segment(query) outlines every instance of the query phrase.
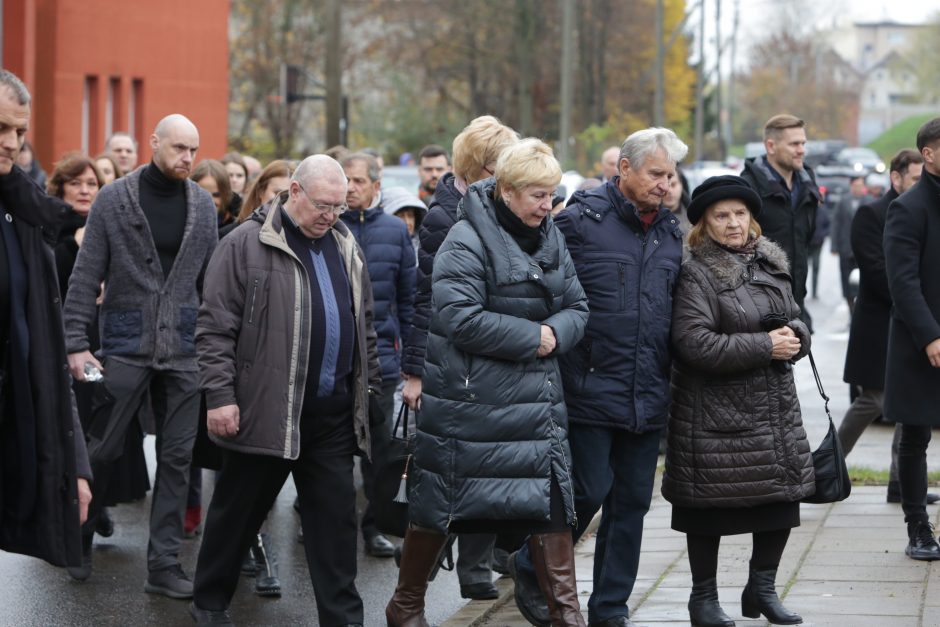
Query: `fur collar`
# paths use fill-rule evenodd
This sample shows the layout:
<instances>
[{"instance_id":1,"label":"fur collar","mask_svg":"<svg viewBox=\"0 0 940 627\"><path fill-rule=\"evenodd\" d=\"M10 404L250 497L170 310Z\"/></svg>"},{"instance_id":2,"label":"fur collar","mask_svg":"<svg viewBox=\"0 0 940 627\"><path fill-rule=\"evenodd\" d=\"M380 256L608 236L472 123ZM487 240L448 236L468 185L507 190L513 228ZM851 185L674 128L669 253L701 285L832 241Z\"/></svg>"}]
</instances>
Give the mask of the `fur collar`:
<instances>
[{"instance_id":1,"label":"fur collar","mask_svg":"<svg viewBox=\"0 0 940 627\"><path fill-rule=\"evenodd\" d=\"M704 242L693 249L685 242L683 253L683 263L696 262L711 272L720 283L734 288L741 283L747 266L734 259L733 254L720 247L710 238L705 238ZM767 271L774 273L782 273L789 276L789 264L786 254L777 244L762 236L758 240L755 261L764 266Z\"/></svg>"}]
</instances>

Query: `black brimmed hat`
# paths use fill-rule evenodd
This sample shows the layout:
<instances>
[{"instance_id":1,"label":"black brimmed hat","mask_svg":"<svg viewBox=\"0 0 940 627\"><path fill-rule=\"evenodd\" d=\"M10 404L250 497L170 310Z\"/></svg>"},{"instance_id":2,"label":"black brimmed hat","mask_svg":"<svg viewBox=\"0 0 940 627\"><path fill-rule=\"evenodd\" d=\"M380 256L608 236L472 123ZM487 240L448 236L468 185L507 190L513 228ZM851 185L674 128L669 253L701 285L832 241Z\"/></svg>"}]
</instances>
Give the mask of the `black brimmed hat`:
<instances>
[{"instance_id":1,"label":"black brimmed hat","mask_svg":"<svg viewBox=\"0 0 940 627\"><path fill-rule=\"evenodd\" d=\"M719 201L729 199L737 199L742 201L748 208L753 218L757 218L761 210L762 204L760 197L747 181L739 176L731 175L709 177L693 191L687 213L688 218L693 225L699 221L709 206Z\"/></svg>"}]
</instances>

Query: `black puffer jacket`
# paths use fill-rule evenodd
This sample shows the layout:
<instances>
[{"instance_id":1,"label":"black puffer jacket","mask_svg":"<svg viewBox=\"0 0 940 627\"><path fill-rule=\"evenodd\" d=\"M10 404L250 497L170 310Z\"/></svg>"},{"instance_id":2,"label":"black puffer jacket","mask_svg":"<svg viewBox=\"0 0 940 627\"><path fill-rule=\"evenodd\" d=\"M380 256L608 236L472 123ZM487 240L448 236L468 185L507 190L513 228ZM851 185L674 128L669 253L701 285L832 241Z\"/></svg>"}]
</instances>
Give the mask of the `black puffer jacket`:
<instances>
[{"instance_id":1,"label":"black puffer jacket","mask_svg":"<svg viewBox=\"0 0 940 627\"><path fill-rule=\"evenodd\" d=\"M772 342L761 321L767 314L782 314L800 339L803 347L796 359L802 358L811 346L807 327L798 318L799 313L790 288L786 256L777 245L761 237L755 258L747 264L709 239L686 253L675 297L672 324L673 365L672 398L665 472L661 492L673 504L685 507L748 507L767 503L799 501L815 491L810 449L803 426L792 370L772 360Z\"/></svg>"},{"instance_id":2,"label":"black puffer jacket","mask_svg":"<svg viewBox=\"0 0 940 627\"><path fill-rule=\"evenodd\" d=\"M562 236L549 217L542 223L542 241L533 255L526 254L496 220L492 197L495 182L491 178L472 185L463 201L466 209L441 246L434 263L431 323L423 379L423 410L418 414L414 468L409 500L412 519L419 526L444 531L453 520L550 520L550 478L553 473L560 484L569 524L575 523L567 429L567 419L557 355L574 347L583 335L588 315L587 302ZM537 358L541 324L550 325L556 334L557 350L547 358Z\"/></svg>"}]
</instances>

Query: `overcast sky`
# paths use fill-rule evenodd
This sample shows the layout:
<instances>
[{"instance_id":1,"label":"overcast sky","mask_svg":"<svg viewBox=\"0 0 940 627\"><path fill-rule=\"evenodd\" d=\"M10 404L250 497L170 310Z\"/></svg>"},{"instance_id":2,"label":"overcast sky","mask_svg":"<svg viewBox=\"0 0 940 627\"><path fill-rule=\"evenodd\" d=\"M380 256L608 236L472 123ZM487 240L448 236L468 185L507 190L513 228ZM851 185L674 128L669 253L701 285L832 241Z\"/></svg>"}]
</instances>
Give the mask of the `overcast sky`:
<instances>
[{"instance_id":1,"label":"overcast sky","mask_svg":"<svg viewBox=\"0 0 940 627\"><path fill-rule=\"evenodd\" d=\"M768 26L779 13L779 7L786 3L803 3L808 18L812 20L817 30L827 30L839 23L890 21L906 23L922 23L940 13L940 0L737 0L740 7L740 22L738 44L738 66L746 65L746 54L751 43L766 36ZM704 0L706 24L706 58L713 58L714 51L715 13L718 0ZM723 41L727 41L733 30L735 0L721 0L721 33ZM697 32L699 13L696 9L687 26L689 30ZM699 0L687 0L687 6L694 7ZM722 64L726 67L729 59L726 54ZM693 61L696 55L692 50Z\"/></svg>"}]
</instances>

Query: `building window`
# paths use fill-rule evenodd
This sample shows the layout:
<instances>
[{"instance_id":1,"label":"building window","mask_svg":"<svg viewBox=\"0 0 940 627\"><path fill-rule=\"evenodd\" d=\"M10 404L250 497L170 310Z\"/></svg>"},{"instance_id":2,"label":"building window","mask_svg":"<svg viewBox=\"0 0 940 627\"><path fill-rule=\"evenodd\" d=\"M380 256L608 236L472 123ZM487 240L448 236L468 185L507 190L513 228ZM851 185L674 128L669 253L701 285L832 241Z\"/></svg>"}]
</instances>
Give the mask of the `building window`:
<instances>
[{"instance_id":1,"label":"building window","mask_svg":"<svg viewBox=\"0 0 940 627\"><path fill-rule=\"evenodd\" d=\"M123 109L123 97L121 81L120 77L111 77L108 84L105 117L105 130L104 134L105 142L116 132L122 131Z\"/></svg>"},{"instance_id":2,"label":"building window","mask_svg":"<svg viewBox=\"0 0 940 627\"><path fill-rule=\"evenodd\" d=\"M86 154L90 154L97 145L97 138L100 137L99 116L98 77L89 75L85 77L82 107L81 134L81 149Z\"/></svg>"},{"instance_id":3,"label":"building window","mask_svg":"<svg viewBox=\"0 0 940 627\"><path fill-rule=\"evenodd\" d=\"M127 123L127 132L136 138L140 138L142 135L141 129L143 121L143 104L144 90L143 79L133 79L130 99L128 104Z\"/></svg>"}]
</instances>

